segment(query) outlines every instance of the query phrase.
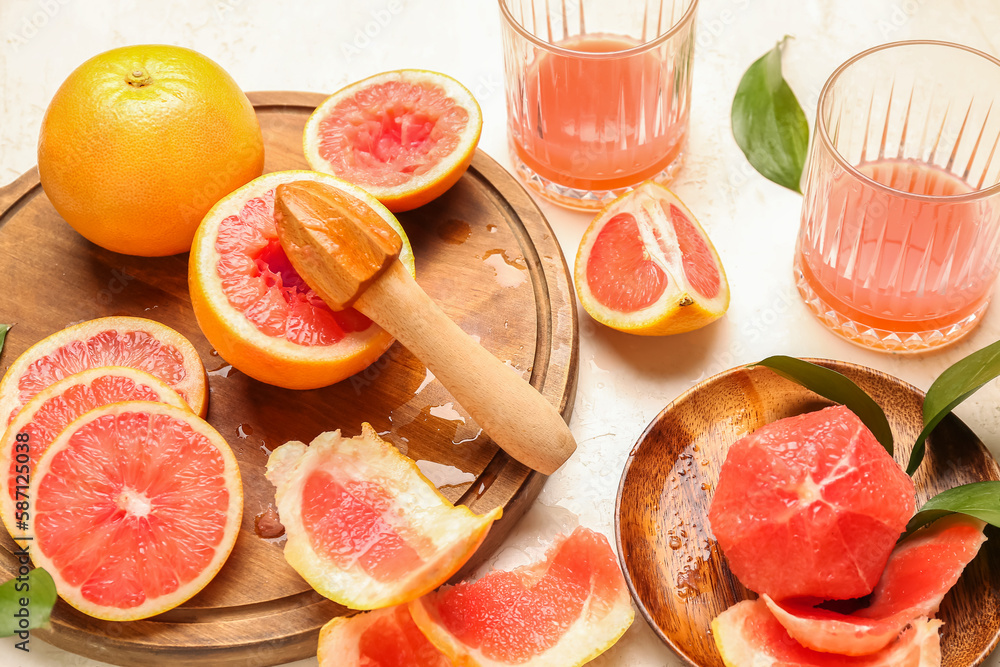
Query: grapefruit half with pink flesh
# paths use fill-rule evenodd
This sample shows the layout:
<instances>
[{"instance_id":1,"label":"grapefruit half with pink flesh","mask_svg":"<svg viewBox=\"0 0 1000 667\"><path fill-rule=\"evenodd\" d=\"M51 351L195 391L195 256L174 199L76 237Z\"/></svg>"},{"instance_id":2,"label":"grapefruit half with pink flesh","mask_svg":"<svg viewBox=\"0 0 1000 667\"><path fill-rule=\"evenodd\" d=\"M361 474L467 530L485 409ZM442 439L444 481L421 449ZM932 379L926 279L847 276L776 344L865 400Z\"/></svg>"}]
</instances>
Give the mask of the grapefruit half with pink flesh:
<instances>
[{"instance_id":1,"label":"grapefruit half with pink flesh","mask_svg":"<svg viewBox=\"0 0 1000 667\"><path fill-rule=\"evenodd\" d=\"M561 538L548 552L542 561L510 571L493 571L475 582L446 587L411 603L410 611L418 627L454 664L493 667L507 665L571 667L589 662L613 645L630 626L634 615L626 585L613 550L604 536L581 527L567 537Z\"/></svg>"},{"instance_id":2,"label":"grapefruit half with pink flesh","mask_svg":"<svg viewBox=\"0 0 1000 667\"><path fill-rule=\"evenodd\" d=\"M729 306L729 288L722 264L712 243L691 212L669 189L652 182L647 182L612 202L595 217L582 237L575 263L574 280L582 306L595 320L618 330L644 335L669 335L697 329L721 317Z\"/></svg>"},{"instance_id":3,"label":"grapefruit half with pink flesh","mask_svg":"<svg viewBox=\"0 0 1000 667\"><path fill-rule=\"evenodd\" d=\"M480 517L462 505L453 506L419 470L414 462L381 439L367 422L360 436L345 439L338 431L319 434L308 447L300 442L289 442L275 449L268 460L266 476L276 488L276 505L287 536L284 554L287 561L313 588L326 597L354 609L373 609L401 604L433 590L453 575L472 556L503 509L499 507Z\"/></svg>"},{"instance_id":4,"label":"grapefruit half with pink flesh","mask_svg":"<svg viewBox=\"0 0 1000 667\"><path fill-rule=\"evenodd\" d=\"M101 619L121 621L146 618L175 607L203 589L223 565L235 543L241 519L243 498L241 480L235 457L224 439L206 422L189 411L161 403L134 401L99 407L76 419L58 436L38 462L29 491L30 532L35 536L30 551L34 565L45 568L53 577L59 596L82 612Z\"/></svg>"},{"instance_id":5,"label":"grapefruit half with pink flesh","mask_svg":"<svg viewBox=\"0 0 1000 667\"><path fill-rule=\"evenodd\" d=\"M26 499L31 475L37 462L55 438L74 420L93 408L118 402L138 400L167 403L183 409L189 409L179 394L162 381L142 371L126 367L101 367L87 370L65 377L33 397L17 414L0 439L0 471L7 471L4 481L4 489L0 496L0 516L11 535L23 536L24 530L16 530L15 501Z\"/></svg>"},{"instance_id":6,"label":"grapefruit half with pink flesh","mask_svg":"<svg viewBox=\"0 0 1000 667\"><path fill-rule=\"evenodd\" d=\"M849 655L862 655L876 652L891 642L909 622L916 618L935 615L945 595L957 581L964 569L975 557L986 538L983 533L984 522L965 515L955 514L940 519L910 536L895 548L873 593L869 606L846 615L791 602L776 602L764 595L764 600L776 618L797 641L814 650Z\"/></svg>"},{"instance_id":7,"label":"grapefruit half with pink flesh","mask_svg":"<svg viewBox=\"0 0 1000 667\"><path fill-rule=\"evenodd\" d=\"M364 188L394 212L406 211L427 203L442 194L458 181L470 164L481 133L482 117L478 104L470 92L456 80L443 74L424 70L405 69L382 73L351 84L330 96L315 110L306 123L303 140L305 156L312 169L334 175Z\"/></svg>"},{"instance_id":8,"label":"grapefruit half with pink flesh","mask_svg":"<svg viewBox=\"0 0 1000 667\"><path fill-rule=\"evenodd\" d=\"M14 361L0 383L0 419L9 424L20 409L35 395L62 378L91 368L111 366L127 366L144 371L162 380L180 394L194 413L204 416L207 411L207 380L205 370L196 350L186 338L171 328L149 319L117 316L91 320L69 327L51 335L29 348Z\"/></svg>"},{"instance_id":9,"label":"grapefruit half with pink flesh","mask_svg":"<svg viewBox=\"0 0 1000 667\"><path fill-rule=\"evenodd\" d=\"M899 537L915 509L914 484L856 415L843 405L775 421L740 439L731 446L721 470L708 515L712 531L734 574L746 587L777 600L792 598L847 599L862 597L872 591Z\"/></svg>"},{"instance_id":10,"label":"grapefruit half with pink flesh","mask_svg":"<svg viewBox=\"0 0 1000 667\"><path fill-rule=\"evenodd\" d=\"M762 599L737 603L714 619L711 626L715 643L726 667L864 667L940 667L941 659L939 630L942 621L923 618L917 619L892 643L874 654L861 656L846 656L814 651L801 645L791 637L771 613Z\"/></svg>"},{"instance_id":11,"label":"grapefruit half with pink flesh","mask_svg":"<svg viewBox=\"0 0 1000 667\"><path fill-rule=\"evenodd\" d=\"M220 200L207 214L194 238L189 263L189 286L193 310L204 335L226 361L242 372L262 382L291 389L312 389L336 383L368 367L392 345L393 339L383 329L352 308L333 312L296 272L280 244L274 219L274 190L279 184L307 180L324 183L354 196L374 214L382 217L401 237L403 245L399 260L413 273L413 256L407 237L395 217L367 192L326 174L306 171L286 171L266 174Z\"/></svg>"},{"instance_id":12,"label":"grapefruit half with pink flesh","mask_svg":"<svg viewBox=\"0 0 1000 667\"><path fill-rule=\"evenodd\" d=\"M413 621L406 604L358 614L352 617L337 617L326 623L320 631L318 650L318 660L320 667L452 667L453 663L449 660L426 638Z\"/></svg>"}]
</instances>

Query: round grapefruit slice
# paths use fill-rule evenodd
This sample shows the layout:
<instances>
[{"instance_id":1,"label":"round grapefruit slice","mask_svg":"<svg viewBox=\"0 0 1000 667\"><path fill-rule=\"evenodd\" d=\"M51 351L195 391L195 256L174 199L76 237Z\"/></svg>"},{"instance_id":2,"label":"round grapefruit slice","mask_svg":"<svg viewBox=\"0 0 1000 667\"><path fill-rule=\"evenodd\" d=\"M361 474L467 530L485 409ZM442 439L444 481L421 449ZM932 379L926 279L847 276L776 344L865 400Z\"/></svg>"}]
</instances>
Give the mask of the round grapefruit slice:
<instances>
[{"instance_id":1,"label":"round grapefruit slice","mask_svg":"<svg viewBox=\"0 0 1000 667\"><path fill-rule=\"evenodd\" d=\"M613 550L604 536L581 527L552 546L542 561L511 571L494 571L472 583L461 583L430 594L409 604L414 621L428 639L455 664L494 667L513 665L573 667L587 663L615 644L632 622L634 615L626 585Z\"/></svg>"},{"instance_id":2,"label":"round grapefruit slice","mask_svg":"<svg viewBox=\"0 0 1000 667\"><path fill-rule=\"evenodd\" d=\"M234 455L223 438L206 422L189 411L161 403L134 401L99 407L76 419L60 434L38 462L29 491L30 529L35 537L30 550L34 565L45 568L53 577L60 597L79 610L97 618L120 621L146 618L177 606L201 590L221 568L235 543L241 519L243 499L240 475Z\"/></svg>"},{"instance_id":3,"label":"round grapefruit slice","mask_svg":"<svg viewBox=\"0 0 1000 667\"><path fill-rule=\"evenodd\" d=\"M452 667L453 663L444 656L423 634L412 620L407 605L399 605L360 614L349 618L337 617L326 623L319 633L318 660L320 667Z\"/></svg>"},{"instance_id":4,"label":"round grapefruit slice","mask_svg":"<svg viewBox=\"0 0 1000 667\"><path fill-rule=\"evenodd\" d=\"M204 367L193 345L183 336L167 326L145 318L114 316L87 321L54 333L26 350L11 365L0 384L0 418L9 424L18 412L32 397L62 378L90 368L113 366L125 366L144 371L162 380L177 391L194 413L204 416L207 411L207 379Z\"/></svg>"},{"instance_id":5,"label":"round grapefruit slice","mask_svg":"<svg viewBox=\"0 0 1000 667\"><path fill-rule=\"evenodd\" d=\"M392 337L353 308L333 312L296 272L279 242L273 217L274 191L279 184L305 180L324 182L363 200L400 234L404 245L399 258L413 274L412 250L402 229L392 214L365 191L326 174L304 171L284 171L264 175L220 200L206 215L194 239L189 262L189 286L193 309L204 335L226 361L249 376L266 383L292 389L311 389L333 384L368 367L392 345Z\"/></svg>"},{"instance_id":6,"label":"round grapefruit slice","mask_svg":"<svg viewBox=\"0 0 1000 667\"><path fill-rule=\"evenodd\" d=\"M729 288L724 269L712 243L691 212L669 189L652 182L647 182L613 201L598 214L584 233L575 262L574 281L582 306L594 319L614 329L641 335L669 335L697 329L721 317L729 306Z\"/></svg>"},{"instance_id":7,"label":"round grapefruit slice","mask_svg":"<svg viewBox=\"0 0 1000 667\"><path fill-rule=\"evenodd\" d=\"M876 653L863 656L847 656L814 651L803 646L790 637L782 626L770 612L762 599L744 601L732 606L713 620L712 631L716 645L727 667L767 666L826 667L937 667L941 664L939 628L942 624L940 620L917 619L892 643Z\"/></svg>"},{"instance_id":8,"label":"round grapefruit slice","mask_svg":"<svg viewBox=\"0 0 1000 667\"><path fill-rule=\"evenodd\" d=\"M954 514L940 519L901 542L893 551L879 581L874 590L869 605L850 614L842 614L793 602L776 602L767 596L762 596L774 616L785 628L788 634L805 646L814 650L849 655L862 655L874 653L890 643L913 619L935 615L945 595L958 580L964 569L976 555L986 538L983 532L984 522L966 515Z\"/></svg>"},{"instance_id":9,"label":"round grapefruit slice","mask_svg":"<svg viewBox=\"0 0 1000 667\"><path fill-rule=\"evenodd\" d=\"M189 408L179 394L162 381L147 373L129 367L103 367L86 370L66 377L34 396L17 414L0 439L0 471L7 471L0 497L0 516L12 536L20 535L24 532L15 530L15 501L26 499L31 475L37 462L54 439L74 420L93 408L119 402L139 400L166 403L185 410Z\"/></svg>"},{"instance_id":10,"label":"round grapefruit slice","mask_svg":"<svg viewBox=\"0 0 1000 667\"><path fill-rule=\"evenodd\" d=\"M416 464L381 439L366 422L360 436L344 439L339 431L320 434L308 447L300 442L288 442L272 452L267 465L267 478L276 486L276 503L287 537L284 553L286 560L313 588L326 597L354 609L373 609L401 604L429 592L451 577L474 553L502 511L499 507L480 517L463 506L453 506L418 470Z\"/></svg>"},{"instance_id":11,"label":"round grapefruit slice","mask_svg":"<svg viewBox=\"0 0 1000 667\"><path fill-rule=\"evenodd\" d=\"M481 110L472 94L456 80L443 74L423 70L406 69L382 73L351 84L330 96L310 116L304 130L304 152L311 169L338 176L367 190L393 212L407 211L427 203L442 194L458 181L470 164L480 137L482 122Z\"/></svg>"},{"instance_id":12,"label":"round grapefruit slice","mask_svg":"<svg viewBox=\"0 0 1000 667\"><path fill-rule=\"evenodd\" d=\"M914 511L915 495L914 484L855 414L844 406L836 406L770 423L731 445L723 465L708 515L712 531L734 574L746 587L777 600L799 597L849 599L868 595L877 583L896 542Z\"/></svg>"}]
</instances>

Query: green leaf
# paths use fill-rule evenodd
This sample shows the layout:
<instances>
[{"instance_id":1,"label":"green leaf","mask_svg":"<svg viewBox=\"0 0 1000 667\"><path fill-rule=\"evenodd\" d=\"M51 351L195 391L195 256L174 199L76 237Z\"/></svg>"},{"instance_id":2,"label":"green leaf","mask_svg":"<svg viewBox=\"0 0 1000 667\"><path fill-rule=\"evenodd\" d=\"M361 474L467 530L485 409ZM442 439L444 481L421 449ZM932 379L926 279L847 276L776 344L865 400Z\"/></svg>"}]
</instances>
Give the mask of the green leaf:
<instances>
[{"instance_id":1,"label":"green leaf","mask_svg":"<svg viewBox=\"0 0 1000 667\"><path fill-rule=\"evenodd\" d=\"M962 513L979 519L1000 528L1000 481L984 481L959 486L940 493L925 503L909 522L904 537L921 527L949 514Z\"/></svg>"},{"instance_id":2,"label":"green leaf","mask_svg":"<svg viewBox=\"0 0 1000 667\"><path fill-rule=\"evenodd\" d=\"M57 597L54 581L47 571L41 568L35 568L25 577L10 580L0 586L0 637L7 637L19 632L41 627L48 623L51 611ZM26 622L26 626L21 626L20 622L23 618Z\"/></svg>"},{"instance_id":3,"label":"green leaf","mask_svg":"<svg viewBox=\"0 0 1000 667\"><path fill-rule=\"evenodd\" d=\"M13 325L0 324L0 351L2 351L6 336L12 326Z\"/></svg>"},{"instance_id":4,"label":"green leaf","mask_svg":"<svg viewBox=\"0 0 1000 667\"><path fill-rule=\"evenodd\" d=\"M751 65L743 75L734 98L731 113L732 130L736 141L752 166L764 177L793 191L801 193L800 182L808 147L809 129L805 115L793 92L782 76L781 54L787 36L770 51Z\"/></svg>"},{"instance_id":5,"label":"green leaf","mask_svg":"<svg viewBox=\"0 0 1000 667\"><path fill-rule=\"evenodd\" d=\"M830 400L844 405L858 416L891 455L893 451L893 438L890 426L882 409L870 396L847 377L836 371L793 357L779 355L770 357L749 366L765 366L782 376Z\"/></svg>"},{"instance_id":6,"label":"green leaf","mask_svg":"<svg viewBox=\"0 0 1000 667\"><path fill-rule=\"evenodd\" d=\"M985 384L1000 375L1000 340L965 357L944 371L933 383L926 394L923 406L923 417L924 427L915 442L907 467L907 474L914 475L925 455L925 440L942 419L958 405Z\"/></svg>"}]
</instances>

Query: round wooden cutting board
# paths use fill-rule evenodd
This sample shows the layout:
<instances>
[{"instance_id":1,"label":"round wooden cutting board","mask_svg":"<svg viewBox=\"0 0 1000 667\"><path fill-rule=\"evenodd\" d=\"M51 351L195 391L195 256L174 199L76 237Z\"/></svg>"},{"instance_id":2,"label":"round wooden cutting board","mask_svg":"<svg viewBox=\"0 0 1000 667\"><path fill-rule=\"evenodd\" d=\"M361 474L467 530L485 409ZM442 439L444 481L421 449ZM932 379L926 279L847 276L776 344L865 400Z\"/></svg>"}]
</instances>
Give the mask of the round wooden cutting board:
<instances>
[{"instance_id":1,"label":"round wooden cutting board","mask_svg":"<svg viewBox=\"0 0 1000 667\"><path fill-rule=\"evenodd\" d=\"M239 461L246 494L242 530L229 560L209 586L181 607L145 621L118 623L91 619L60 601L53 611L51 628L34 631L34 636L73 652L118 665L275 665L315 655L319 627L345 610L315 593L286 563L282 555L283 539L265 540L254 534L255 517L274 504L274 489L263 475L269 451L288 440L309 441L323 431L339 429L353 437L366 421L409 456L449 499L482 513L501 505L505 513L460 577L491 554L538 494L545 478L513 461L493 444L418 360L397 343L369 369L336 385L312 392L285 390L259 383L233 369L213 351L197 326L188 298L186 255L151 259L119 255L94 246L72 230L56 213L40 187L36 168L0 191L0 322L13 324L0 359L5 369L22 351L44 337L77 321L112 315L147 316L177 329L195 344L209 372L211 392L209 420L230 443ZM493 160L479 151L466 175L440 199L399 217L414 247L418 282L452 319L498 358L514 366L568 419L576 383L578 340L575 301L567 266L551 229L524 189ZM302 128L322 94L265 92L249 94L262 124L266 148L265 172L308 168L301 151ZM4 533L0 539L0 564L8 579L15 571L14 542Z\"/></svg>"}]
</instances>

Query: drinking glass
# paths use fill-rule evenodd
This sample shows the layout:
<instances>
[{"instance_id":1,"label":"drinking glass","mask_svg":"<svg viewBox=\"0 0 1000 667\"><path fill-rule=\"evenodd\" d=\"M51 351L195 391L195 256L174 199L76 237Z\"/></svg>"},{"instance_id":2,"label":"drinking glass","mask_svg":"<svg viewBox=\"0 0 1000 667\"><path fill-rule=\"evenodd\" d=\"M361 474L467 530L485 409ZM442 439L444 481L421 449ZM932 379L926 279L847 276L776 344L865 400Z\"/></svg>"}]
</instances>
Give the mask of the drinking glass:
<instances>
[{"instance_id":1,"label":"drinking glass","mask_svg":"<svg viewBox=\"0 0 1000 667\"><path fill-rule=\"evenodd\" d=\"M972 329L983 317L1000 265L1000 157L997 150L1000 139L1000 61L972 48L943 42L911 41L880 45L851 58L834 72L821 92L804 183L804 197L795 263L796 284L807 305L830 329L852 341L876 349L905 352L925 350L954 341Z\"/></svg>"},{"instance_id":2,"label":"drinking glass","mask_svg":"<svg viewBox=\"0 0 1000 667\"><path fill-rule=\"evenodd\" d=\"M646 179L668 182L679 167L688 130L696 0L499 0L502 19L509 141L512 159L519 176L542 196L565 206L586 210L598 208Z\"/></svg>"}]
</instances>

